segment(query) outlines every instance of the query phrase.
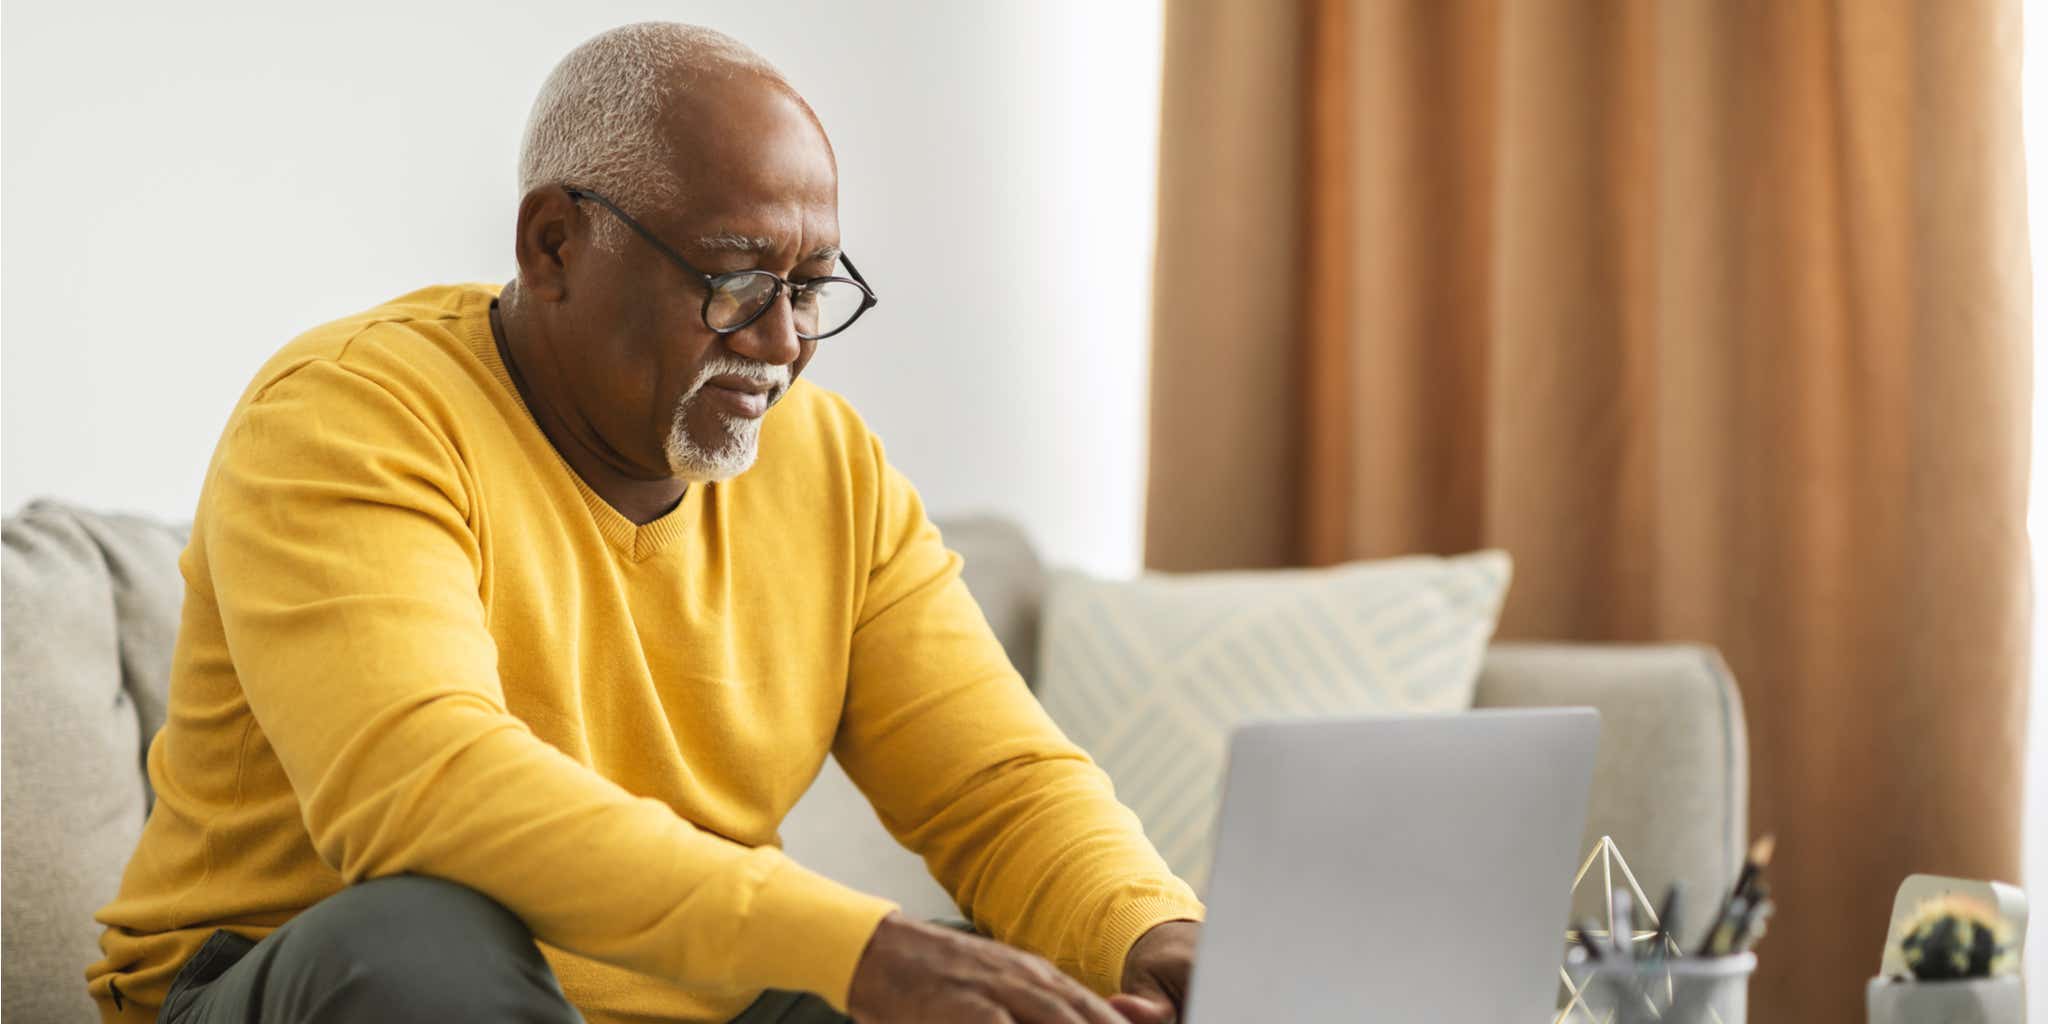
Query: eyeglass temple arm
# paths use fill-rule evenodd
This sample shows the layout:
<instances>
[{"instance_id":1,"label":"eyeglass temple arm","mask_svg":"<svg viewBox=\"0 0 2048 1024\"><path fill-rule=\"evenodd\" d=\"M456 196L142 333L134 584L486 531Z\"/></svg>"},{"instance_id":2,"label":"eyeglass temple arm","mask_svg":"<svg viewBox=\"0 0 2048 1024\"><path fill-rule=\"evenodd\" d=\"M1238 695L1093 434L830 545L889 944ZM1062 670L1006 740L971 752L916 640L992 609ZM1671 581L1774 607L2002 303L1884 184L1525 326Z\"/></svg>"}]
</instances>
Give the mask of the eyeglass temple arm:
<instances>
[{"instance_id":1,"label":"eyeglass temple arm","mask_svg":"<svg viewBox=\"0 0 2048 1024\"><path fill-rule=\"evenodd\" d=\"M650 230L602 195L583 189L570 187L564 190L573 199L588 199L602 205L667 258L708 284L713 276L693 265L684 257Z\"/></svg>"},{"instance_id":2,"label":"eyeglass temple arm","mask_svg":"<svg viewBox=\"0 0 2048 1024\"><path fill-rule=\"evenodd\" d=\"M865 291L863 308L870 307L878 303L878 297L845 251L840 251L839 256L840 261L845 264L852 279L860 284Z\"/></svg>"}]
</instances>

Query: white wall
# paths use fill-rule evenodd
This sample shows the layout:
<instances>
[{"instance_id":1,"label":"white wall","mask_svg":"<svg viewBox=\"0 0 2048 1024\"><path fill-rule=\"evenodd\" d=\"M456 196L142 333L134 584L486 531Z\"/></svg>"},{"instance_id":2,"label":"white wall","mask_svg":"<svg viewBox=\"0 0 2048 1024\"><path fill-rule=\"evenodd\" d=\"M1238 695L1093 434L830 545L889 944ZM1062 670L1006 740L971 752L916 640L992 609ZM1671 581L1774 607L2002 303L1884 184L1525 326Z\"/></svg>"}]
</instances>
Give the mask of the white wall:
<instances>
[{"instance_id":1,"label":"white wall","mask_svg":"<svg viewBox=\"0 0 2048 1024\"><path fill-rule=\"evenodd\" d=\"M811 374L854 399L937 513L994 509L1022 520L1050 559L1109 573L1139 564L1146 352L1162 2L662 3L74 3L20 0L5 7L3 150L4 305L0 305L4 430L0 499L10 511L39 494L167 516L189 517L207 456L234 398L266 355L301 330L429 282L509 279L517 139L535 89L561 54L602 28L653 17L695 21L736 34L779 64L818 109L839 151L843 241L884 300L855 330L826 343Z\"/></svg>"}]
</instances>

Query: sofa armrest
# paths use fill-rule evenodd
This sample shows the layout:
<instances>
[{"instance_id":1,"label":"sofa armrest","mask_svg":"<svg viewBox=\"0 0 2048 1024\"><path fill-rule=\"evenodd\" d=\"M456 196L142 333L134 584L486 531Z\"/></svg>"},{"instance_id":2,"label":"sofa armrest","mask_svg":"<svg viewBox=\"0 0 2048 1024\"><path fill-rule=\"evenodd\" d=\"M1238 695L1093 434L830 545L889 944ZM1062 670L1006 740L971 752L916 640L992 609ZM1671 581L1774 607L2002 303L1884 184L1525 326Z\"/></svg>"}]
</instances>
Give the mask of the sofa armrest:
<instances>
[{"instance_id":1,"label":"sofa armrest","mask_svg":"<svg viewBox=\"0 0 2048 1024\"><path fill-rule=\"evenodd\" d=\"M1685 882L1683 942L1692 943L1734 878L1747 842L1748 752L1742 705L1732 676L1718 652L1705 646L1637 646L1498 644L1489 650L1475 700L1479 707L1592 706L1602 714L1602 732L1581 858L1603 834L1612 837L1649 897L1660 901L1669 881ZM1573 916L1603 916L1597 866L1574 897Z\"/></svg>"}]
</instances>

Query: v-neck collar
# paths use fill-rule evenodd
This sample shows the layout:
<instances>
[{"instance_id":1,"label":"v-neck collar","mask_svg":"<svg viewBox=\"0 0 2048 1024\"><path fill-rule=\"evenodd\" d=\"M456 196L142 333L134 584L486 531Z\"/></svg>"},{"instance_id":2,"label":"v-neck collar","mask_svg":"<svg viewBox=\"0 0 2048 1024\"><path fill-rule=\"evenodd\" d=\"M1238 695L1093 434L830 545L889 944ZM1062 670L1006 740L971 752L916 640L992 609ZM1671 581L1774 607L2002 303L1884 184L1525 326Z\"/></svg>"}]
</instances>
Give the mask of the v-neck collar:
<instances>
[{"instance_id":1,"label":"v-neck collar","mask_svg":"<svg viewBox=\"0 0 2048 1024\"><path fill-rule=\"evenodd\" d=\"M643 561L664 550L703 514L714 484L691 484L673 509L647 524L635 524L598 494L562 456L542 430L501 357L490 322L489 312L493 296L487 291L479 290L465 294L459 311L469 349L497 381L520 415L515 417L539 445L548 451L556 467L570 479L601 534L616 550L633 562Z\"/></svg>"}]
</instances>

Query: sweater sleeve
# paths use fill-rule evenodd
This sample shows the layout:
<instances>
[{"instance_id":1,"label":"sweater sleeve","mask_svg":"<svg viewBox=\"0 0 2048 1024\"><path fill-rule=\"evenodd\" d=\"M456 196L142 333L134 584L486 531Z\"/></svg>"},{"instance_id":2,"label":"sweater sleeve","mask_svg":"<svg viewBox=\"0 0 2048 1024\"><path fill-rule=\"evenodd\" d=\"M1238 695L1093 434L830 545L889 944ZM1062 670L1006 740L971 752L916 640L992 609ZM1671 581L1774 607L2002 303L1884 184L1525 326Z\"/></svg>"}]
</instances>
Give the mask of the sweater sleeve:
<instances>
[{"instance_id":1,"label":"sweater sleeve","mask_svg":"<svg viewBox=\"0 0 2048 1024\"><path fill-rule=\"evenodd\" d=\"M1144 931L1165 920L1202 918L1203 908L1187 884L1174 876L1144 835L1135 815L1116 801L1109 778L1056 727L1029 691L960 578L961 557L946 548L908 481L886 462L877 443L872 448L878 482L875 552L852 643L849 694L834 752L898 841L923 857L932 873L978 926L1004 941L1038 953L1101 993L1117 991L1127 950Z\"/></svg>"},{"instance_id":2,"label":"sweater sleeve","mask_svg":"<svg viewBox=\"0 0 2048 1024\"><path fill-rule=\"evenodd\" d=\"M197 532L238 677L253 715L291 782L317 854L349 883L408 871L472 886L514 911L540 939L566 950L710 993L774 987L815 991L843 1009L852 972L876 924L893 907L802 868L776 849L743 846L694 826L661 801L635 795L539 738L507 708L482 598L485 563L471 525L473 488L447 439L376 382L334 361L297 367L241 409L229 426L209 475Z\"/></svg>"}]
</instances>

